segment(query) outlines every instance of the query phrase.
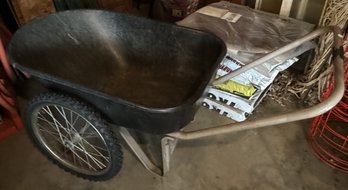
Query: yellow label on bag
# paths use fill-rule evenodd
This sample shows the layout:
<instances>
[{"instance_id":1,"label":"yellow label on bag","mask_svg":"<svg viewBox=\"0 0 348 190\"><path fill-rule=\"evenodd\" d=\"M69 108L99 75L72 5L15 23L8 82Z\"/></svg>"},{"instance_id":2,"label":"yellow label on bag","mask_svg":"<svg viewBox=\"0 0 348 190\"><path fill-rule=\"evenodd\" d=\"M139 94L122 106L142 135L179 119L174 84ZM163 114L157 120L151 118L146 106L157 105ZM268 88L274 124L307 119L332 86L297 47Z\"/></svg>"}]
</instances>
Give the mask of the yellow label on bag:
<instances>
[{"instance_id":1,"label":"yellow label on bag","mask_svg":"<svg viewBox=\"0 0 348 190\"><path fill-rule=\"evenodd\" d=\"M215 86L220 89L226 91L233 93L236 93L245 96L249 97L253 95L257 89L256 90L253 86L249 86L245 85L229 80L224 83L216 85Z\"/></svg>"}]
</instances>

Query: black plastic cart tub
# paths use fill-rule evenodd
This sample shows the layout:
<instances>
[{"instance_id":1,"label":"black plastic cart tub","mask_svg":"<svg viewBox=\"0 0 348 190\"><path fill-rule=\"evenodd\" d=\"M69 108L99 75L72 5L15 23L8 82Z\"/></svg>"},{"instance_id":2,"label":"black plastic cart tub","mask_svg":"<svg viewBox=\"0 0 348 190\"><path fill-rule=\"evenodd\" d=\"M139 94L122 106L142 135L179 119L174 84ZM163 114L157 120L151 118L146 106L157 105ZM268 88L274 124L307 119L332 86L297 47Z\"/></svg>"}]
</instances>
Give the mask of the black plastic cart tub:
<instances>
[{"instance_id":1,"label":"black plastic cart tub","mask_svg":"<svg viewBox=\"0 0 348 190\"><path fill-rule=\"evenodd\" d=\"M112 123L146 132L160 134L177 131L192 120L206 87L210 81L226 52L226 48L223 42L212 34L168 24L111 12L94 10L76 10L56 13L34 21L20 28L15 34L8 48L8 54L10 61L15 68L30 75L50 90L58 90L79 97L99 110Z\"/></svg>"}]
</instances>

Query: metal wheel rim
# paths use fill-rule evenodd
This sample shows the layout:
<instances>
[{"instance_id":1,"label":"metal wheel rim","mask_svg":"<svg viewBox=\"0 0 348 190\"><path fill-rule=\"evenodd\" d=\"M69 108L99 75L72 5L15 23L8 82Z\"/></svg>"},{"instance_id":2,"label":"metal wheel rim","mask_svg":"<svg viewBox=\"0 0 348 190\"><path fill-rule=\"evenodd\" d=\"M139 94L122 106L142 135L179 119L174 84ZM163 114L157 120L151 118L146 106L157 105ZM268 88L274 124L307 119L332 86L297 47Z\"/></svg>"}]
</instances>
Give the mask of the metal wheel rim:
<instances>
[{"instance_id":1,"label":"metal wheel rim","mask_svg":"<svg viewBox=\"0 0 348 190\"><path fill-rule=\"evenodd\" d=\"M88 175L101 175L105 173L109 170L111 163L111 155L105 140L98 130L85 118L76 112L66 107L55 104L47 104L40 106L33 111L31 118L34 134L47 151L60 163L72 170ZM55 144L59 147L54 147Z\"/></svg>"}]
</instances>

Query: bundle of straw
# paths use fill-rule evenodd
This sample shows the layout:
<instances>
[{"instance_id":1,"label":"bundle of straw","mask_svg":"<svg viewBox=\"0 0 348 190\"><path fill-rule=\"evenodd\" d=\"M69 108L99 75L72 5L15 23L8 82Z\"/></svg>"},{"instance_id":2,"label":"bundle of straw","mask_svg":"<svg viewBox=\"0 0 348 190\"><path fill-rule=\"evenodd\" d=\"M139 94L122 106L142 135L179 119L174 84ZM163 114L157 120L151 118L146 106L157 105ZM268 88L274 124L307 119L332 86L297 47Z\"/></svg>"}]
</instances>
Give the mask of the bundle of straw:
<instances>
[{"instance_id":1,"label":"bundle of straw","mask_svg":"<svg viewBox=\"0 0 348 190\"><path fill-rule=\"evenodd\" d=\"M326 87L332 75L331 52L331 46L333 43L333 35L330 33L319 38L318 45L315 51L315 55L311 63L307 67L304 74L296 76L290 75L286 72L280 74L278 78L286 78L291 81L284 83L274 83L273 87L270 91L269 96L273 99L279 99L276 101L288 101L289 93L294 95L305 102L306 104L311 105L315 104L319 102ZM325 26L334 25L338 26L342 29L346 28L348 17L348 0L327 0L325 3L321 18L319 22L319 26ZM281 89L279 94L277 89ZM288 75L285 77L281 75Z\"/></svg>"}]
</instances>

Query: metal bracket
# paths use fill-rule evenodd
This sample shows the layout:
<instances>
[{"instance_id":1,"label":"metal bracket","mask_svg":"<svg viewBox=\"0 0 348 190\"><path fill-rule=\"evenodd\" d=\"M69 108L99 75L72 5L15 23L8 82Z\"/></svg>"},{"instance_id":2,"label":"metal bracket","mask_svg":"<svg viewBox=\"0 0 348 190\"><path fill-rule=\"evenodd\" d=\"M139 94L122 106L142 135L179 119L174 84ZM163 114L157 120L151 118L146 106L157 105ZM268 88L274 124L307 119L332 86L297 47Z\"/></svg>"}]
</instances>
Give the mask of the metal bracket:
<instances>
[{"instance_id":1,"label":"metal bracket","mask_svg":"<svg viewBox=\"0 0 348 190\"><path fill-rule=\"evenodd\" d=\"M161 139L162 155L162 168L163 166L162 174L165 175L170 169L170 160L173 153L175 149L178 139L171 137L165 136L167 137L165 137Z\"/></svg>"},{"instance_id":2,"label":"metal bracket","mask_svg":"<svg viewBox=\"0 0 348 190\"><path fill-rule=\"evenodd\" d=\"M144 152L139 145L131 135L127 129L121 126L119 131L121 135L128 145L132 150L137 157L146 169L153 173L161 176L163 175L162 170L153 163Z\"/></svg>"},{"instance_id":3,"label":"metal bracket","mask_svg":"<svg viewBox=\"0 0 348 190\"><path fill-rule=\"evenodd\" d=\"M163 176L169 171L170 167L170 160L173 153L175 149L178 139L171 137L166 136L161 139L161 146L162 164L162 168L157 167L149 158L141 148L139 145L126 128L122 127L121 126L119 131L122 137L146 169L153 173L158 175Z\"/></svg>"}]
</instances>

